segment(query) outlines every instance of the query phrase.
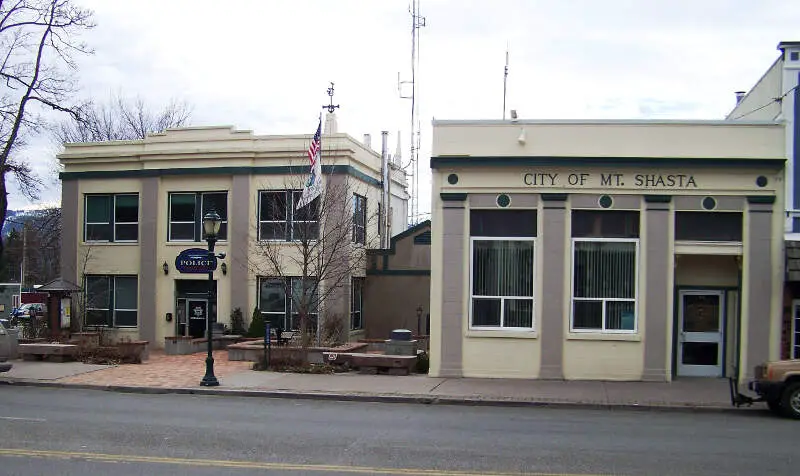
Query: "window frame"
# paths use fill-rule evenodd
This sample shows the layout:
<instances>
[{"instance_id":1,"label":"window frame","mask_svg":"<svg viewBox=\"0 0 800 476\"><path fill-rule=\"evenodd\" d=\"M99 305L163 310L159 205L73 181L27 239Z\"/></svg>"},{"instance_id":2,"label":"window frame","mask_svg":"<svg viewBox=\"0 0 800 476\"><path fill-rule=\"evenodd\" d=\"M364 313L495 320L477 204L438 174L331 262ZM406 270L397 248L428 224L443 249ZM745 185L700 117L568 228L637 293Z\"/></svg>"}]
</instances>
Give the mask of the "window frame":
<instances>
[{"instance_id":1,"label":"window frame","mask_svg":"<svg viewBox=\"0 0 800 476\"><path fill-rule=\"evenodd\" d=\"M88 291L88 285L87 283L90 278L103 278L108 284L108 295L107 302L101 303L108 307L89 307L89 300L87 296L86 313L83 318L84 320L83 325L89 327L98 327L128 329L134 329L139 327L139 318L140 316L138 307L139 303L139 279L138 275L130 274L120 274L116 275L106 274L88 274L84 276L84 288ZM134 279L136 283L136 303L137 307L135 309L121 308L117 308L116 302L117 282L118 278ZM130 312L136 312L136 325L121 325L117 324L117 311ZM85 320L89 310L98 311L104 311L106 314L106 324L90 324Z\"/></svg>"},{"instance_id":2,"label":"window frame","mask_svg":"<svg viewBox=\"0 0 800 476\"><path fill-rule=\"evenodd\" d=\"M217 242L227 242L229 233L229 203L228 205L229 194L228 190L186 191L168 191L167 218L168 223L167 232L167 241L178 243L199 243L205 240L203 229L203 211L206 195L215 194L225 194L225 212L221 224L220 229L225 229L225 238L217 237ZM192 195L194 203L194 212L195 216L193 221L180 221L172 220L172 209L173 197L177 195ZM193 239L178 239L172 237L173 224L181 224L183 225L192 224L193 228ZM215 210L219 213L221 210Z\"/></svg>"},{"instance_id":3,"label":"window frame","mask_svg":"<svg viewBox=\"0 0 800 476\"><path fill-rule=\"evenodd\" d=\"M139 243L139 234L140 214L141 208L139 198L139 192L124 192L122 193L84 193L83 210L83 243L91 243L95 244L104 243ZM135 197L136 201L137 219L135 222L116 222L117 198L123 196L130 196ZM109 203L109 215L106 222L88 222L88 205L90 197L105 197ZM110 239L88 239L88 227L91 225L107 225L110 229ZM117 224L128 225L136 225L136 239L132 240L127 240L117 239Z\"/></svg>"},{"instance_id":4,"label":"window frame","mask_svg":"<svg viewBox=\"0 0 800 476\"><path fill-rule=\"evenodd\" d=\"M303 277L297 276L262 276L257 276L257 303L259 311L263 318L269 320L269 316L283 316L279 318L283 321L283 330L299 330L292 328L292 323L296 313L299 320L299 310L295 309L293 292L295 281L301 281ZM283 288L283 292L284 312L264 311L261 306L262 300L262 281L280 281ZM317 288L315 293L317 297L316 312L309 312L308 315L316 322L319 317L319 291L320 285L319 280L315 277L306 277L307 280L316 281Z\"/></svg>"},{"instance_id":5,"label":"window frame","mask_svg":"<svg viewBox=\"0 0 800 476\"><path fill-rule=\"evenodd\" d=\"M468 303L469 309L469 325L468 327L470 331L499 331L522 332L532 332L536 330L537 321L536 320L537 303L536 298L537 275L536 264L536 255L538 251L537 236L517 236L507 237L485 236L470 236L469 263L469 299ZM505 241L532 242L533 246L532 261L531 265L532 271L532 291L531 296L488 296L474 294L474 243L477 241ZM473 301L476 297L480 299L500 299L500 326L475 326L473 323ZM531 323L531 327L509 327L503 326L505 314L505 301L510 299L519 300L532 300Z\"/></svg>"},{"instance_id":6,"label":"window frame","mask_svg":"<svg viewBox=\"0 0 800 476\"><path fill-rule=\"evenodd\" d=\"M319 241L321 232L320 227L319 204L320 197L315 198L312 202L306 205L307 207L316 202L316 216L314 220L295 220L296 209L295 204L302 196L302 189L265 189L258 191L257 228L257 241L268 242L298 242L301 240L295 238L294 233L295 224L316 224L317 230L317 234L316 238L308 238L309 243ZM263 207L262 201L263 194L284 194L283 202L285 207L285 220L262 220L262 213ZM283 224L283 238L266 238L262 237L262 225L267 224Z\"/></svg>"},{"instance_id":7,"label":"window frame","mask_svg":"<svg viewBox=\"0 0 800 476\"><path fill-rule=\"evenodd\" d=\"M639 315L639 307L640 254L640 238L621 238L571 237L570 293L569 328L569 333L594 334L622 334L627 335L639 333L638 319ZM575 254L577 242L630 243L634 243L634 298L584 298L575 296ZM633 301L634 317L634 325L632 330L624 329L607 329L606 310L607 302L630 302ZM601 328L574 328L574 319L575 303L576 299L580 301L598 301L602 303Z\"/></svg>"},{"instance_id":8,"label":"window frame","mask_svg":"<svg viewBox=\"0 0 800 476\"><path fill-rule=\"evenodd\" d=\"M365 279L364 277L355 277L351 277L351 292L350 321L350 331L360 331L364 329L364 313L363 311ZM356 299L356 283L359 283L358 290L358 310L355 309ZM359 326L354 325L356 321L355 317L356 313L360 316L358 318Z\"/></svg>"},{"instance_id":9,"label":"window frame","mask_svg":"<svg viewBox=\"0 0 800 476\"><path fill-rule=\"evenodd\" d=\"M352 199L352 225L351 242L357 244L366 245L367 212L367 197L356 193L354 193ZM360 203L362 206L360 212L358 206ZM360 219L362 223L358 223L357 219ZM360 231L361 235L357 235Z\"/></svg>"}]
</instances>

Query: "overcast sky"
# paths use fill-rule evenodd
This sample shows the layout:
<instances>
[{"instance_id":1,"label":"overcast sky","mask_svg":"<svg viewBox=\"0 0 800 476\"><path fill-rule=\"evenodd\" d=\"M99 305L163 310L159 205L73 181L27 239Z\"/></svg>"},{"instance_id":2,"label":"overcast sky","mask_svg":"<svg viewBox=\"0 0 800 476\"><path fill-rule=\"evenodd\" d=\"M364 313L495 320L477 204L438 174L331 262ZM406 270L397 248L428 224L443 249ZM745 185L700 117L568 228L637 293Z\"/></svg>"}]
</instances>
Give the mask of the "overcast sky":
<instances>
[{"instance_id":1,"label":"overcast sky","mask_svg":"<svg viewBox=\"0 0 800 476\"><path fill-rule=\"evenodd\" d=\"M420 10L427 23L420 33L417 93L422 131L420 212L429 212L429 181L430 121L434 119L498 119L502 116L503 78L506 44L510 50L507 109L516 109L521 118L656 118L721 119L735 105L734 90L748 90L778 56L777 43L800 39L800 2L793 0L493 0L420 0ZM411 50L410 0L267 0L263 1L143 0L129 1L75 0L95 12L96 28L83 36L96 53L80 61L81 94L101 101L113 93L142 97L155 108L174 98L188 102L193 108L191 125L231 125L260 134L312 134L330 81L334 81L339 129L360 140L364 133L372 133L374 148L380 149L380 130L390 130L393 152L396 130L403 129L403 158L409 157L410 100L399 98L397 79L410 80ZM41 174L49 174L43 201L59 201L60 188L51 175L55 146L39 147L28 152ZM13 190L9 198L12 210L30 204Z\"/></svg>"}]
</instances>

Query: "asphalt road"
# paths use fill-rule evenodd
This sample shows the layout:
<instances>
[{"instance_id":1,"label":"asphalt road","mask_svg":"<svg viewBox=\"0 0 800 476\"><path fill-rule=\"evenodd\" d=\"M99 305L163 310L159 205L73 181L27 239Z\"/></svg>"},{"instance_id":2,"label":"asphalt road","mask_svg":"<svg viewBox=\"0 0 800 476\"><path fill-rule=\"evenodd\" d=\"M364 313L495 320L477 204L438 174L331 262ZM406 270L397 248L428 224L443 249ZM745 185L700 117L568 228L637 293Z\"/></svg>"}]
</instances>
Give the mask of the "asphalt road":
<instances>
[{"instance_id":1,"label":"asphalt road","mask_svg":"<svg viewBox=\"0 0 800 476\"><path fill-rule=\"evenodd\" d=\"M0 474L126 475L185 474L201 475L298 474L411 474L446 475L462 472L489 475L495 473L674 475L796 475L800 469L800 422L777 418L766 412L744 410L734 414L684 413L645 411L512 408L308 401L240 397L120 394L102 391L0 386Z\"/></svg>"}]
</instances>

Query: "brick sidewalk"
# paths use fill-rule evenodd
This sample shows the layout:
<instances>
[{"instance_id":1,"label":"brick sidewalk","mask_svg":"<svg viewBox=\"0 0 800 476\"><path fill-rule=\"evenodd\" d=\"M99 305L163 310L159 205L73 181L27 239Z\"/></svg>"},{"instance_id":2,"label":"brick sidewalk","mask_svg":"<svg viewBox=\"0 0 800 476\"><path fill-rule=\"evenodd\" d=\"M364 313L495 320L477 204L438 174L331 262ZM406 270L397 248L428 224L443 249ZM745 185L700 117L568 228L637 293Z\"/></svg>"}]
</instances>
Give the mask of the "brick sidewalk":
<instances>
[{"instance_id":1,"label":"brick sidewalk","mask_svg":"<svg viewBox=\"0 0 800 476\"><path fill-rule=\"evenodd\" d=\"M188 355L167 355L160 351L151 351L149 359L140 364L130 364L117 366L59 379L60 383L93 385L104 386L111 385L157 387L165 388L172 387L200 387L199 383L205 373L205 362L207 353L199 353ZM236 361L229 361L226 350L213 351L214 363L214 374L220 380L229 375L249 370L252 366L252 362Z\"/></svg>"}]
</instances>

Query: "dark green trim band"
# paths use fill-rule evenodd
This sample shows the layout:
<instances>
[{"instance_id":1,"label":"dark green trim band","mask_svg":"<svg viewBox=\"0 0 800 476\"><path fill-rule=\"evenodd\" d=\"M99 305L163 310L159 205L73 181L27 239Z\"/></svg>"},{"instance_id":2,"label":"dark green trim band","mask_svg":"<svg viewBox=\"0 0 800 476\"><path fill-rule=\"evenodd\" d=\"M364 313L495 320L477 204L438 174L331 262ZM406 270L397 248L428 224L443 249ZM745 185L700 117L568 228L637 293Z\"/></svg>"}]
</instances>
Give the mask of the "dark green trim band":
<instances>
[{"instance_id":1,"label":"dark green trim band","mask_svg":"<svg viewBox=\"0 0 800 476\"><path fill-rule=\"evenodd\" d=\"M464 201L468 198L466 193L446 193L442 192L440 195L441 200L446 201Z\"/></svg>"},{"instance_id":2,"label":"dark green trim band","mask_svg":"<svg viewBox=\"0 0 800 476\"><path fill-rule=\"evenodd\" d=\"M296 174L303 175L308 173L308 166L236 166L234 167L214 167L124 170L72 172L61 172L58 177L62 180L119 178L133 178L192 175L285 175ZM322 165L323 174L340 175L345 174L375 186L380 186L382 182L349 165Z\"/></svg>"},{"instance_id":3,"label":"dark green trim band","mask_svg":"<svg viewBox=\"0 0 800 476\"><path fill-rule=\"evenodd\" d=\"M384 270L370 269L366 271L366 275L378 275L401 276L430 276L431 273L430 270Z\"/></svg>"},{"instance_id":4,"label":"dark green trim band","mask_svg":"<svg viewBox=\"0 0 800 476\"><path fill-rule=\"evenodd\" d=\"M564 193L544 193L540 195L543 202L565 202L568 198L568 194Z\"/></svg>"},{"instance_id":5,"label":"dark green trim band","mask_svg":"<svg viewBox=\"0 0 800 476\"><path fill-rule=\"evenodd\" d=\"M667 195L644 195L645 202L650 203L670 203L673 196Z\"/></svg>"},{"instance_id":6,"label":"dark green trim band","mask_svg":"<svg viewBox=\"0 0 800 476\"><path fill-rule=\"evenodd\" d=\"M755 204L774 204L776 200L776 196L748 196L747 199L748 203Z\"/></svg>"},{"instance_id":7,"label":"dark green trim band","mask_svg":"<svg viewBox=\"0 0 800 476\"><path fill-rule=\"evenodd\" d=\"M646 165L691 167L727 167L732 166L754 168L774 168L783 169L786 159L765 158L761 159L729 158L690 158L668 157L586 157L518 156L438 156L431 158L429 166L433 169L456 166L460 167L467 166L574 166L578 165L593 166L637 166Z\"/></svg>"}]
</instances>

